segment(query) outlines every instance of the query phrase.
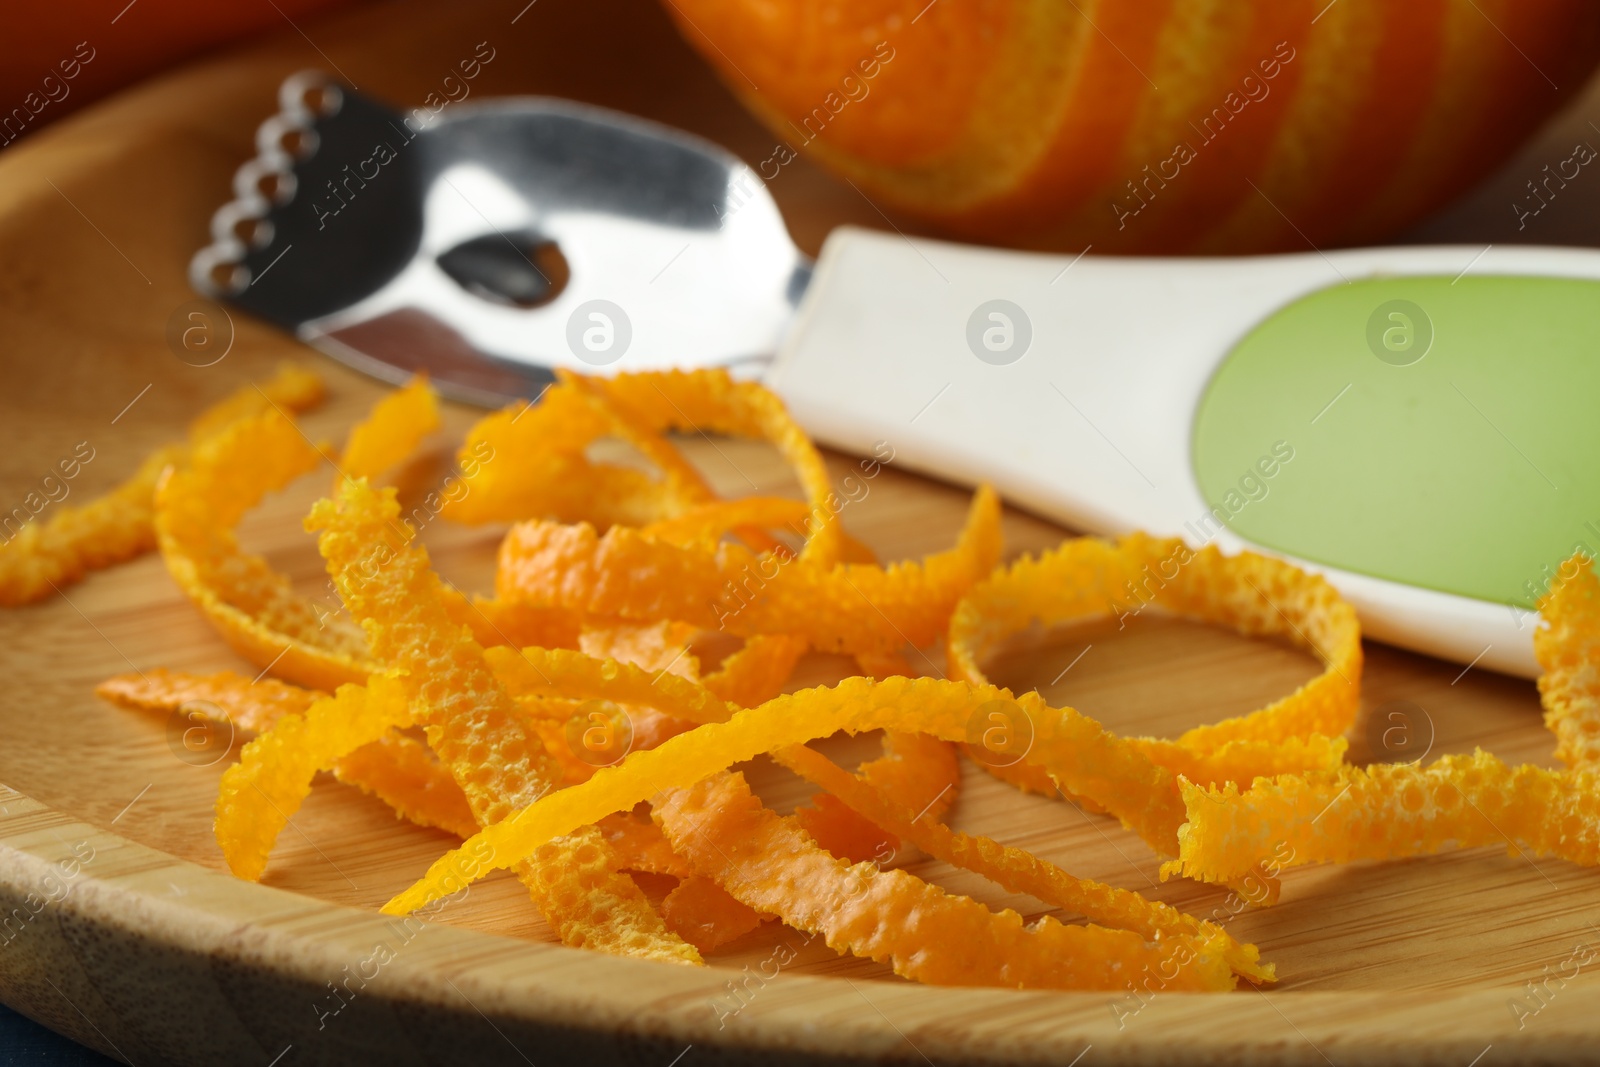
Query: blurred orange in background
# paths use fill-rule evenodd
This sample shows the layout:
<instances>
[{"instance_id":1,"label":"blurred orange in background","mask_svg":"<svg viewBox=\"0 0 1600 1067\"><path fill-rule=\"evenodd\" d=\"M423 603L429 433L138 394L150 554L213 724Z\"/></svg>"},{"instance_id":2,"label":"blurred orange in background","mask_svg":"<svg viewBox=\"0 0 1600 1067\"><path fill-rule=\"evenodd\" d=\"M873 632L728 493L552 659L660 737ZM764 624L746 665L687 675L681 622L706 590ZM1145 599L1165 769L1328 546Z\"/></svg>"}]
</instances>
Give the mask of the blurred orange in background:
<instances>
[{"instance_id":1,"label":"blurred orange in background","mask_svg":"<svg viewBox=\"0 0 1600 1067\"><path fill-rule=\"evenodd\" d=\"M769 181L802 153L845 178L875 202L957 237L1037 249L1100 252L1249 252L1379 242L1400 232L1484 178L1580 88L1600 57L1600 3L1595 0L660 0L685 38L782 141L754 165ZM0 21L0 145L13 142L125 84L247 36L268 32L288 35L349 0L49 0L19 4ZM626 78L630 71L609 69L607 41L586 36L569 44L607 78ZM543 0L540 9L581 4L590 0Z\"/></svg>"},{"instance_id":2,"label":"blurred orange in background","mask_svg":"<svg viewBox=\"0 0 1600 1067\"><path fill-rule=\"evenodd\" d=\"M290 21L349 4L351 0L131 0L29 0L11 5L0 17L0 146L14 141L131 82L217 46L266 30L287 28Z\"/></svg>"},{"instance_id":3,"label":"blurred orange in background","mask_svg":"<svg viewBox=\"0 0 1600 1067\"><path fill-rule=\"evenodd\" d=\"M877 199L967 238L1038 249L1113 252L1247 252L1375 242L1392 235L1466 189L1502 161L1581 86L1600 56L1600 2L1580 0L666 0L685 37L775 133Z\"/></svg>"}]
</instances>

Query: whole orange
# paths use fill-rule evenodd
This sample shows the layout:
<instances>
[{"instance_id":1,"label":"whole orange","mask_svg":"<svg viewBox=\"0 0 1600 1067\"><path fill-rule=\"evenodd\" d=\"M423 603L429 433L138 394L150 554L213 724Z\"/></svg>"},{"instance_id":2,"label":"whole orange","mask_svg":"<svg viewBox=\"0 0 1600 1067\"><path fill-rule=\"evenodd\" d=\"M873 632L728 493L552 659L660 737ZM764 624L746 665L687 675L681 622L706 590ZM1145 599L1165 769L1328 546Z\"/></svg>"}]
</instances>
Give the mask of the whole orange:
<instances>
[{"instance_id":1,"label":"whole orange","mask_svg":"<svg viewBox=\"0 0 1600 1067\"><path fill-rule=\"evenodd\" d=\"M1462 191L1502 160L1579 87L1600 56L1600 2L1573 0L666 0L683 34L785 143L760 168L772 180L793 151L809 154L877 202L922 217L959 236L1029 248L1107 252L1247 252L1373 242L1393 234Z\"/></svg>"}]
</instances>

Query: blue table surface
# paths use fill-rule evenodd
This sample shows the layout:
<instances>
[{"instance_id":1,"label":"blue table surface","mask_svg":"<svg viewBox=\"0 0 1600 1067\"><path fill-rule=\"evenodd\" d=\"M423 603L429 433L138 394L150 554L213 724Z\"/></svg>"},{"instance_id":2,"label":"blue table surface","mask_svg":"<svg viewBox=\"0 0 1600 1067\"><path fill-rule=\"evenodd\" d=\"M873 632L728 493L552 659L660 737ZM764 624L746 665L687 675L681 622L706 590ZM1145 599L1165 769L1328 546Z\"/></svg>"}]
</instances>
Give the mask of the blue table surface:
<instances>
[{"instance_id":1,"label":"blue table surface","mask_svg":"<svg viewBox=\"0 0 1600 1067\"><path fill-rule=\"evenodd\" d=\"M115 1061L63 1037L0 1004L0 1067L115 1067Z\"/></svg>"}]
</instances>

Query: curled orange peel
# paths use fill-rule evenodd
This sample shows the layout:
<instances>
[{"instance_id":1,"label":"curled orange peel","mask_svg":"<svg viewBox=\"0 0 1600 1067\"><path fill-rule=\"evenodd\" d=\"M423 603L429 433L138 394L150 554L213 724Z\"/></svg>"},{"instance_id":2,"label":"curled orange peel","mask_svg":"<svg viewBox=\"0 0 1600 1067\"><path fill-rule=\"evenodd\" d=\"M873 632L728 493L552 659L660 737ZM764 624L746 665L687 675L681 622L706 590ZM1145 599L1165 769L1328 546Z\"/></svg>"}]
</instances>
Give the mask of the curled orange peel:
<instances>
[{"instance_id":1,"label":"curled orange peel","mask_svg":"<svg viewBox=\"0 0 1600 1067\"><path fill-rule=\"evenodd\" d=\"M1188 820L1180 835L1180 868L1187 877L1216 882L1237 878L1264 860L1281 869L1310 863L1393 859L1431 854L1446 849L1502 844L1511 852L1551 855L1585 867L1600 864L1600 780L1588 772L1552 771L1527 765L1512 766L1479 749L1471 756L1447 755L1429 765L1387 764L1258 780L1244 790L1234 783L1212 789L1183 784Z\"/></svg>"},{"instance_id":2,"label":"curled orange peel","mask_svg":"<svg viewBox=\"0 0 1600 1067\"><path fill-rule=\"evenodd\" d=\"M546 389L537 404L517 403L483 418L471 428L458 453L468 491L445 505L442 514L457 522L475 524L541 517L570 522L585 519L606 527L614 523L641 525L705 500L709 494L693 479L656 477L632 466L591 460L587 451L597 442L626 432L615 412L580 385L566 379ZM478 464L473 459L486 453L498 458L493 462Z\"/></svg>"},{"instance_id":3,"label":"curled orange peel","mask_svg":"<svg viewBox=\"0 0 1600 1067\"><path fill-rule=\"evenodd\" d=\"M238 761L223 774L216 805L215 836L231 871L240 879L259 880L276 838L309 794L315 774L320 770L331 770L336 760L380 739L391 730L411 725L403 692L393 678L374 674L366 687L348 684L311 704L303 715L288 714L245 746Z\"/></svg>"},{"instance_id":4,"label":"curled orange peel","mask_svg":"<svg viewBox=\"0 0 1600 1067\"><path fill-rule=\"evenodd\" d=\"M666 714L653 707L625 701L652 693L637 690L641 670L652 674L652 688L663 678L683 679L666 684L697 703L686 711L693 719L721 720L731 709L720 707L709 694L696 694L693 685L699 674L698 660L688 653L687 642L695 630L683 624L668 622L646 625L611 622L585 626L581 641L584 652L598 661L600 677L622 685L613 687L609 694L625 702L615 705L633 720L633 745L648 749L689 727L690 722ZM708 953L756 928L766 917L728 894L714 879L692 872L672 850L660 828L654 822L648 824L678 866L679 883L661 902L661 915L668 928L702 953ZM601 824L611 837L610 821L627 818L620 812ZM595 771L591 766L573 780L584 781ZM561 751L547 742L553 754Z\"/></svg>"},{"instance_id":5,"label":"curled orange peel","mask_svg":"<svg viewBox=\"0 0 1600 1067\"><path fill-rule=\"evenodd\" d=\"M273 841L322 768L387 800L401 815L469 838L384 909L396 914L455 892L494 868L514 868L562 941L616 953L689 963L770 917L923 982L1047 988L1120 988L1154 971L1164 988L1217 989L1273 978L1255 948L1161 903L1074 876L1025 852L942 825L960 778L952 742L972 743L994 709L1027 726L1027 744L1004 776L1036 788L1061 791L1115 816L1187 874L1234 883L1295 859L1249 847L1214 857L1196 802L1224 809L1243 824L1299 825L1272 792L1339 784L1371 806L1411 805L1413 794L1382 775L1342 768L1343 732L1354 718L1362 657L1353 613L1326 584L1278 561L1135 536L1112 542L1083 539L1001 571L999 499L980 488L955 548L919 562L885 566L845 534L823 457L770 392L717 371L588 378L565 374L537 406L518 405L480 420L461 451L465 493L445 504L452 519L517 522L502 546L496 599L468 598L440 582L388 493L367 484L408 457L437 423L437 403L423 380L387 396L348 438L332 494L307 519L354 623L315 615L264 562L240 551L233 529L246 509L325 458L277 404L224 412L179 455L157 498L155 523L175 578L247 658L332 696L276 683L166 678L166 698L212 699L232 721L258 732L218 795L218 838L237 873L259 877ZM1324 672L1273 706L1166 740L1118 737L1077 711L989 685L980 663L1019 629L1152 610L1282 639L1319 657ZM720 500L667 434L736 436L772 443L792 467L805 497ZM1570 677L1545 689L1553 729L1565 739L1585 730L1594 592L1578 580L1552 591L1545 645ZM883 864L904 844L1090 919L1084 928L994 911ZM1530 845L1584 854L1572 832L1554 842L1547 822L1585 815L1570 786L1504 768L1512 789L1557 791L1511 820ZM730 767L764 752L825 790L793 817L768 811ZM597 706L628 716L634 750L598 770L571 750L572 717ZM854 654L866 678L779 696L802 654L810 648ZM804 744L837 732L885 731L885 756L848 773ZM953 681L910 678L903 651L947 635ZM163 683L107 682L108 697L155 709ZM658 911L624 872L678 877ZM1497 773L1487 765L1439 772L1460 790ZM744 639L708 674L696 654L729 646L704 630ZM608 461L618 442L644 463ZM398 731L414 720L429 744Z\"/></svg>"},{"instance_id":6,"label":"curled orange peel","mask_svg":"<svg viewBox=\"0 0 1600 1067\"><path fill-rule=\"evenodd\" d=\"M1152 901L1135 892L1076 877L1022 849L1006 846L989 838L950 830L935 817L890 799L891 793L843 770L809 747L797 746L774 755L780 763L819 786L873 822L945 863L978 873L1013 892L1024 893L1102 926L1135 931L1149 940L1187 938L1195 954L1221 954L1235 973L1257 983L1274 981L1273 967L1261 964L1257 947L1237 942L1215 924L1193 918L1163 903Z\"/></svg>"},{"instance_id":7,"label":"curled orange peel","mask_svg":"<svg viewBox=\"0 0 1600 1067\"><path fill-rule=\"evenodd\" d=\"M629 812L613 814L597 824L613 851L620 869L666 875L684 878L692 874L686 863L673 851L659 827L647 819Z\"/></svg>"},{"instance_id":8,"label":"curled orange peel","mask_svg":"<svg viewBox=\"0 0 1600 1067\"><path fill-rule=\"evenodd\" d=\"M702 682L705 688L736 707L751 707L777 696L808 648L806 639L779 635L748 638L742 647L725 659L716 670L704 676Z\"/></svg>"},{"instance_id":9,"label":"curled orange peel","mask_svg":"<svg viewBox=\"0 0 1600 1067\"><path fill-rule=\"evenodd\" d=\"M863 764L848 780L851 790L870 789L885 797L892 797L924 818L939 820L957 798L960 781L960 766L952 744L916 733L888 732L883 737L884 755ZM795 812L805 830L826 849L858 862L879 856L883 849L899 850L902 835L841 794L825 792L812 797L812 806ZM804 746L794 746L774 755L781 764L827 790L828 785L805 773L793 759L826 759Z\"/></svg>"},{"instance_id":10,"label":"curled orange peel","mask_svg":"<svg viewBox=\"0 0 1600 1067\"><path fill-rule=\"evenodd\" d=\"M253 681L227 671L209 675L196 675L156 668L143 673L114 676L97 686L97 694L121 707L169 714L180 711L224 722L254 734L266 732L288 715L303 716L316 701L326 699L327 694L266 678ZM399 817L419 825L441 829L464 838L478 829L460 789L423 743L405 734L387 733L376 741L333 759L328 768L339 782L355 787L389 805Z\"/></svg>"},{"instance_id":11,"label":"curled orange peel","mask_svg":"<svg viewBox=\"0 0 1600 1067\"><path fill-rule=\"evenodd\" d=\"M669 417L645 420L636 412L623 413L609 400L610 384L567 374L546 392L537 406L515 405L483 419L471 429L459 452L469 492L446 505L445 514L460 522L481 522L546 516L562 522L585 521L602 528L616 524L644 526L718 506L704 478L659 434L668 429L711 431L772 440L796 468L809 505L804 530L808 557L831 563L841 546L858 559L863 553L837 526L837 508L822 457L775 399L760 390L734 384L722 371L687 377L672 375L623 376L677 410ZM776 635L753 638L706 681L733 700L750 705L776 693L806 648L802 639ZM590 461L586 450L606 436L623 437L664 473L660 480L628 467ZM760 530L737 520L753 518L746 510L727 525L756 550L782 551L781 545ZM531 632L511 632L505 644L574 645L574 640L534 640ZM560 613L560 609L496 599L501 612L540 611ZM516 456L516 463L475 464L473 458L483 454ZM708 515L727 516L727 511L702 512L679 526L704 528ZM791 525L793 504L775 506ZM468 619L485 644L493 643L483 628ZM685 404L703 420L697 425L684 412ZM734 511L753 506L732 501Z\"/></svg>"},{"instance_id":12,"label":"curled orange peel","mask_svg":"<svg viewBox=\"0 0 1600 1067\"><path fill-rule=\"evenodd\" d=\"M601 769L586 783L557 792L476 835L469 844L492 858L478 872L515 862L547 840L647 800L664 790L687 787L735 763L842 731L853 734L878 729L925 733L951 742L968 739L973 715L994 706L1030 725L1034 740L1025 758L1042 764L1062 787L1100 803L1161 853L1177 852L1177 831L1187 817L1175 775L1146 758L1142 751L1070 708L1053 709L1033 692L1014 697L1007 690L961 682L893 677L881 681L859 678L783 696L669 739L653 750L631 752L619 765ZM440 896L444 879L462 877L461 862L453 852L437 861L421 881L385 905L393 913L406 913Z\"/></svg>"},{"instance_id":13,"label":"curled orange peel","mask_svg":"<svg viewBox=\"0 0 1600 1067\"><path fill-rule=\"evenodd\" d=\"M374 479L411 456L427 435L439 427L440 416L437 396L425 375L417 375L403 388L387 394L376 403L367 417L351 429L339 458L339 476Z\"/></svg>"},{"instance_id":14,"label":"curled orange peel","mask_svg":"<svg viewBox=\"0 0 1600 1067\"><path fill-rule=\"evenodd\" d=\"M391 807L397 816L420 826L436 828L462 838L471 836L477 825L460 787L424 743L406 735L389 732L372 743L356 749L334 761L331 770L338 781L358 788Z\"/></svg>"},{"instance_id":15,"label":"curled orange peel","mask_svg":"<svg viewBox=\"0 0 1600 1067\"><path fill-rule=\"evenodd\" d=\"M620 704L643 705L691 723L723 722L737 710L703 687L668 671L653 671L625 662L592 656L580 651L531 647L520 650L498 647L484 650L484 658L500 684L515 697L539 696L610 700Z\"/></svg>"},{"instance_id":16,"label":"curled orange peel","mask_svg":"<svg viewBox=\"0 0 1600 1067\"><path fill-rule=\"evenodd\" d=\"M940 633L957 599L992 569L1000 553L1000 509L992 489L979 489L955 548L917 562L882 567L858 564L816 565L807 556L812 540L795 560L753 552L739 544L723 543L712 549L680 546L651 538L642 531L614 526L602 536L589 524L522 523L513 528L502 543L496 590L500 599L554 606L582 613L646 620L669 618L741 636L784 634L805 639L813 648L853 652L889 652L906 644L925 645Z\"/></svg>"},{"instance_id":17,"label":"curled orange peel","mask_svg":"<svg viewBox=\"0 0 1600 1067\"><path fill-rule=\"evenodd\" d=\"M810 510L804 524L808 540L801 555L828 564L840 558L844 544L843 529L837 518L840 505L822 455L775 394L756 383L735 381L727 372L716 368L693 371L672 371L587 379L588 389L603 397L624 423L649 433L709 433L767 441L781 453L795 473Z\"/></svg>"},{"instance_id":18,"label":"curled orange peel","mask_svg":"<svg viewBox=\"0 0 1600 1067\"><path fill-rule=\"evenodd\" d=\"M156 492L156 529L164 560L178 585L236 651L260 668L310 688L332 690L343 684L360 684L379 666L368 656L363 632L349 619L296 593L288 580L259 556L242 550L235 531L240 519L266 496L319 466L328 456L324 448L313 443L283 410L276 407L229 424L192 450L188 460L165 475ZM419 378L401 390L386 395L351 433L340 475L374 476L402 461L438 422L437 399L425 379Z\"/></svg>"},{"instance_id":19,"label":"curled orange peel","mask_svg":"<svg viewBox=\"0 0 1600 1067\"><path fill-rule=\"evenodd\" d=\"M237 421L276 407L298 412L315 406L323 400L323 381L314 373L286 363L266 382L241 388L197 417L191 425L187 442L166 445L149 454L130 477L108 492L84 504L59 504L44 521L26 523L0 547L0 605L13 606L36 601L82 579L86 574L133 558L156 547L154 491L164 469L183 460L193 448Z\"/></svg>"},{"instance_id":20,"label":"curled orange peel","mask_svg":"<svg viewBox=\"0 0 1600 1067\"><path fill-rule=\"evenodd\" d=\"M1166 989L1227 990L1235 983L1225 960L1216 953L1195 954L1186 942L1148 940L1135 932L1095 926L1066 926L1048 915L1029 925L1011 909L996 912L968 897L951 894L904 871L842 860L815 846L793 820L781 818L762 805L738 773L719 773L684 789L652 812L673 845L694 867L713 873L722 886L752 909L776 913L795 929L824 939L833 949L888 963L900 976L932 984L1057 989L1118 988L1145 971L1171 972Z\"/></svg>"},{"instance_id":21,"label":"curled orange peel","mask_svg":"<svg viewBox=\"0 0 1600 1067\"><path fill-rule=\"evenodd\" d=\"M1181 541L1134 534L1114 542L1095 538L1073 539L1042 555L1020 559L976 585L951 614L948 637L951 677L986 683L982 663L1004 640L1036 624L1051 627L1109 615L1124 620L1146 609L1228 627L1248 636L1278 637L1318 657L1325 669L1293 693L1260 710L1188 730L1170 746L1139 740L1152 756L1179 771L1177 748L1203 754L1235 741L1275 743L1308 740L1317 734L1335 738L1350 728L1358 711L1362 657L1359 626L1354 611L1323 578L1284 562L1248 552L1225 556L1213 545L1195 551Z\"/></svg>"},{"instance_id":22,"label":"curled orange peel","mask_svg":"<svg viewBox=\"0 0 1600 1067\"><path fill-rule=\"evenodd\" d=\"M1564 563L1539 607L1547 627L1534 633L1534 650L1543 670L1539 685L1546 723L1559 741L1556 753L1571 769L1554 771L1528 765L1512 766L1479 749L1470 756L1448 755L1430 764L1376 764L1365 769L1344 767L1211 786L1186 782L1181 786L1189 819L1179 834L1180 858L1168 867L1204 881L1226 881L1264 863L1280 868L1321 861L1382 860L1425 855L1452 848L1504 843L1510 851L1555 856L1586 867L1600 862L1600 782L1593 762L1600 725L1596 668L1600 663L1600 586L1589 559L1579 552Z\"/></svg>"},{"instance_id":23,"label":"curled orange peel","mask_svg":"<svg viewBox=\"0 0 1600 1067\"><path fill-rule=\"evenodd\" d=\"M559 782L557 769L525 727L513 701L492 672L480 644L450 618L425 549L411 544L411 530L400 520L393 490L374 491L363 478L343 481L336 496L316 503L306 521L307 529L319 533L318 545L347 609L364 624L373 655L397 672L415 720L424 727L430 746L456 778L479 825L491 825L550 791ZM617 868L615 855L595 825L603 815L537 847L517 861L519 873L545 917L565 943L612 953L688 963L700 963L699 953L667 929L661 917L636 885ZM385 563L374 570L361 566L378 546L385 548Z\"/></svg>"},{"instance_id":24,"label":"curled orange peel","mask_svg":"<svg viewBox=\"0 0 1600 1067\"><path fill-rule=\"evenodd\" d=\"M617 766L600 769L587 783L554 793L476 835L471 844L497 868L513 863L545 841L651 798L662 790L688 787L727 767L760 754L840 732L859 733L876 728L925 733L948 740L965 740L971 714L987 701L1005 701L1033 723L1037 739L1031 756L1061 753L1069 758L1050 768L1097 799L1134 797L1123 816L1140 829L1154 827L1173 836L1184 815L1176 790L1152 788L1166 773L1135 751L1119 750L1090 719L1051 710L1033 693L1016 700L1005 690L941 680L894 677L879 681L860 678L784 696L669 739L655 749L633 752ZM461 875L454 852L435 863L423 880L388 903L386 910L396 914L411 911L439 895L441 878ZM1129 791L1122 780L1130 769L1144 772L1142 779Z\"/></svg>"},{"instance_id":25,"label":"curled orange peel","mask_svg":"<svg viewBox=\"0 0 1600 1067\"><path fill-rule=\"evenodd\" d=\"M228 671L198 675L155 668L147 671L114 676L96 686L96 694L125 708L153 712L170 713L190 705L208 717L223 716L232 724L253 733L264 732L287 714L303 714L313 701L326 694L267 678L254 681Z\"/></svg>"},{"instance_id":26,"label":"curled orange peel","mask_svg":"<svg viewBox=\"0 0 1600 1067\"><path fill-rule=\"evenodd\" d=\"M1557 738L1556 756L1570 767L1591 767L1600 763L1600 581L1589 558L1578 552L1563 563L1549 591L1537 605L1545 627L1534 631L1534 650L1543 672L1538 683L1547 726Z\"/></svg>"},{"instance_id":27,"label":"curled orange peel","mask_svg":"<svg viewBox=\"0 0 1600 1067\"><path fill-rule=\"evenodd\" d=\"M350 621L295 594L289 582L260 556L243 551L234 532L239 519L268 493L315 469L324 457L287 416L275 410L238 422L196 449L185 464L168 471L156 490L156 529L163 559L175 582L234 650L258 667L306 687L331 691L342 684L362 684L375 667L366 655L364 638Z\"/></svg>"},{"instance_id":28,"label":"curled orange peel","mask_svg":"<svg viewBox=\"0 0 1600 1067\"><path fill-rule=\"evenodd\" d=\"M811 510L805 502L786 498L766 497L753 497L700 504L672 518L657 521L642 528L640 534L669 544L685 547L714 548L724 535L740 527L773 528L783 526L804 530L802 525Z\"/></svg>"},{"instance_id":29,"label":"curled orange peel","mask_svg":"<svg viewBox=\"0 0 1600 1067\"><path fill-rule=\"evenodd\" d=\"M484 448L524 458L519 463L479 466L467 479L469 491L445 510L456 521L477 522L546 518L563 523L585 521L602 530L613 525L640 526L674 518L715 499L704 479L661 434L668 431L710 433L769 441L786 457L798 477L808 505L803 525L810 557L830 561L838 558L846 542L836 516L840 505L821 455L773 394L755 384L736 382L723 370L623 374L611 379L591 379L564 373L535 406L515 405L485 418L470 430L460 452L463 463ZM630 466L590 461L587 451L608 435L624 438L661 472L658 480ZM770 538L750 538L755 526L734 526L759 551L778 547ZM734 502L735 509L754 506Z\"/></svg>"},{"instance_id":30,"label":"curled orange peel","mask_svg":"<svg viewBox=\"0 0 1600 1067\"><path fill-rule=\"evenodd\" d=\"M662 914L669 927L705 955L760 926L767 917L734 897L721 887L716 879L690 873L662 900Z\"/></svg>"}]
</instances>

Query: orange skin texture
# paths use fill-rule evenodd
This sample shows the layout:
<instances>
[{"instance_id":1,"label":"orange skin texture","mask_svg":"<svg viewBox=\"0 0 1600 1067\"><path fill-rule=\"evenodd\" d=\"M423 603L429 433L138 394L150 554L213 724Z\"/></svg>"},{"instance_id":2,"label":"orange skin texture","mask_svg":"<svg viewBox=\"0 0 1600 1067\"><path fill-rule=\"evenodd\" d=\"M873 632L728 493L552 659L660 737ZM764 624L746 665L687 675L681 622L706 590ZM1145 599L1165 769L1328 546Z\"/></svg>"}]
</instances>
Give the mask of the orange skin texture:
<instances>
[{"instance_id":1,"label":"orange skin texture","mask_svg":"<svg viewBox=\"0 0 1600 1067\"><path fill-rule=\"evenodd\" d=\"M350 612L364 624L373 655L395 668L416 721L425 728L430 746L456 779L479 826L491 826L559 784L558 768L523 724L512 699L495 676L481 646L450 619L426 550L409 544L411 531L400 522L393 489L377 493L364 480L342 481L338 497L317 502L305 524L319 535L319 548ZM599 830L589 826L543 847L518 868L536 903L565 943L611 953L686 963L701 963L698 952L671 933L634 883L618 871L614 855ZM359 566L381 542L392 548L391 560L373 574Z\"/></svg>"},{"instance_id":2,"label":"orange skin texture","mask_svg":"<svg viewBox=\"0 0 1600 1067\"><path fill-rule=\"evenodd\" d=\"M1077 878L1022 849L1008 847L986 837L975 837L953 830L895 798L905 792L850 775L807 746L793 746L776 756L783 765L832 792L820 795L837 803L854 805L861 813L858 817L886 827L880 833L901 833L925 852L952 865L976 871L1015 892L1026 893L1070 913L1082 914L1088 921L1135 931L1149 938L1193 938L1198 950L1221 953L1235 973L1255 981L1274 981L1274 967L1261 964L1256 946L1239 944L1212 923L1198 921L1162 903L1149 901L1136 893ZM918 735L893 735L901 745L923 746L941 743ZM871 857L846 856L855 863Z\"/></svg>"},{"instance_id":3,"label":"orange skin texture","mask_svg":"<svg viewBox=\"0 0 1600 1067\"><path fill-rule=\"evenodd\" d=\"M327 694L294 686L272 678L251 679L225 671L205 676L154 668L146 672L114 676L96 687L97 695L124 708L166 714L183 709L211 719L220 718L252 734L265 733L288 716L301 716ZM399 817L421 825L440 828L463 838L471 835L478 827L459 787L424 744L411 737L391 732L375 742L355 749L331 762L331 771L339 781L357 787L390 805Z\"/></svg>"},{"instance_id":4,"label":"orange skin texture","mask_svg":"<svg viewBox=\"0 0 1600 1067\"><path fill-rule=\"evenodd\" d=\"M783 143L845 177L878 205L919 217L957 237L1042 250L1124 253L1298 251L1381 240L1426 215L1486 175L1577 90L1600 58L1600 8L1583 0L1343 0L1330 7L1322 0L1116 0L986 0L926 7L926 0L671 0L667 7L686 39ZM1194 150L1191 160L1157 171L1181 143Z\"/></svg>"},{"instance_id":5,"label":"orange skin texture","mask_svg":"<svg viewBox=\"0 0 1600 1067\"><path fill-rule=\"evenodd\" d=\"M1509 854L1552 855L1582 867L1600 865L1600 784L1591 770L1552 771L1527 764L1511 765L1478 748L1472 755L1447 755L1430 764L1383 764L1261 779L1243 790L1233 781L1220 788L1181 784L1189 819L1180 832L1181 873L1193 879L1217 882L1239 878L1269 856L1279 868L1322 862L1399 859L1433 854L1449 849L1504 844Z\"/></svg>"},{"instance_id":6,"label":"orange skin texture","mask_svg":"<svg viewBox=\"0 0 1600 1067\"><path fill-rule=\"evenodd\" d=\"M662 900L661 911L668 928L702 953L707 954L760 926L766 916L731 896L713 879L703 875L689 874Z\"/></svg>"},{"instance_id":7,"label":"orange skin texture","mask_svg":"<svg viewBox=\"0 0 1600 1067\"><path fill-rule=\"evenodd\" d=\"M270 491L281 488L327 459L326 451L309 440L282 407L321 396L321 379L289 366L267 387L276 393L247 388L202 416L190 433L193 438L210 426L220 427L193 445L182 463L165 474L154 487L156 539L173 578L233 647L263 670L273 666L281 676L310 687L332 689L342 684L361 684L373 670L360 629L344 618L327 614L298 593L263 558L242 551L233 528ZM404 388L385 396L353 431L339 463L340 476L374 476L402 461L438 423L437 400L425 378L419 376Z\"/></svg>"},{"instance_id":8,"label":"orange skin texture","mask_svg":"<svg viewBox=\"0 0 1600 1067\"><path fill-rule=\"evenodd\" d=\"M1548 627L1534 631L1534 648L1543 672L1538 682L1547 726L1558 738L1556 756L1569 767L1592 770L1600 765L1600 580L1593 568L1593 562L1579 552L1564 562L1547 595L1538 603L1541 616Z\"/></svg>"},{"instance_id":9,"label":"orange skin texture","mask_svg":"<svg viewBox=\"0 0 1600 1067\"><path fill-rule=\"evenodd\" d=\"M1000 554L999 498L985 485L975 494L965 528L955 548L922 561L883 568L868 564L823 566L803 552L792 564L772 554L758 556L742 546L724 543L714 550L682 547L650 537L647 532L616 526L600 536L590 524L525 523L514 526L501 546L496 595L508 602L526 602L598 615L644 619L672 618L746 637L791 633L818 648L870 653L894 651L906 641L921 646L935 637L958 597L992 569ZM863 603L878 609L873 614L862 612Z\"/></svg>"},{"instance_id":10,"label":"orange skin texture","mask_svg":"<svg viewBox=\"0 0 1600 1067\"><path fill-rule=\"evenodd\" d=\"M722 885L748 905L782 914L790 927L824 939L834 949L891 964L900 976L938 985L982 985L1021 988L1113 988L1129 974L1173 971L1168 989L1230 989L1234 981L1221 956L1148 941L1135 932L1094 926L1066 926L1047 916L1028 926L1015 911L994 912L968 897L952 895L902 871L839 859L816 846L800 827L763 807L737 772L720 774L681 791L653 813L675 848L694 866L715 872Z\"/></svg>"}]
</instances>

